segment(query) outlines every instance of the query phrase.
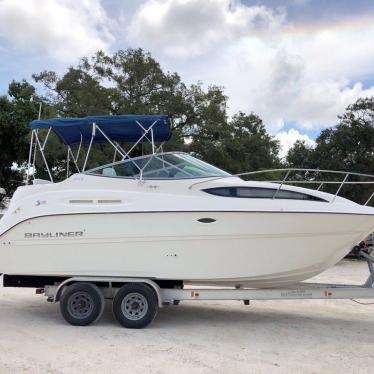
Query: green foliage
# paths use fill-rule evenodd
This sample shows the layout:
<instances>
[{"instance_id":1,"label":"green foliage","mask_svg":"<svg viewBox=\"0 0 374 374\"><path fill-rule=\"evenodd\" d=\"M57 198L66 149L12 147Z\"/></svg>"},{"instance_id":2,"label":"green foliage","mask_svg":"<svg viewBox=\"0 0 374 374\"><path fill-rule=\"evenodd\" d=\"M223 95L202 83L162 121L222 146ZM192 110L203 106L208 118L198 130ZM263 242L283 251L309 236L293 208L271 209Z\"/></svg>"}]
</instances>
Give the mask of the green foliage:
<instances>
[{"instance_id":1,"label":"green foliage","mask_svg":"<svg viewBox=\"0 0 374 374\"><path fill-rule=\"evenodd\" d=\"M267 133L262 121L258 116L252 113L248 115L240 112L227 122L225 118L220 122L214 122L208 126L199 129L190 148L201 158L235 174L243 172L276 167L280 167L280 162L278 158L279 147L279 143Z\"/></svg>"},{"instance_id":2,"label":"green foliage","mask_svg":"<svg viewBox=\"0 0 374 374\"><path fill-rule=\"evenodd\" d=\"M297 140L292 147L288 152L286 157L286 161L289 167L302 168L315 168L312 160L312 156L314 152L313 147L309 146L303 141Z\"/></svg>"},{"instance_id":3,"label":"green foliage","mask_svg":"<svg viewBox=\"0 0 374 374\"><path fill-rule=\"evenodd\" d=\"M39 97L35 93L34 87L25 81L17 82L12 81L9 86L8 95L0 97L0 147L1 151L0 156L0 186L5 189L8 195L13 193L20 183L21 184L24 177L22 173L19 169L12 167L15 163L19 165L23 164L27 158L28 153L29 133L29 122L38 116Z\"/></svg>"},{"instance_id":4,"label":"green foliage","mask_svg":"<svg viewBox=\"0 0 374 374\"><path fill-rule=\"evenodd\" d=\"M43 72L33 76L37 83L43 84L46 94L46 99L59 116L80 116L100 114L168 114L173 118L174 126L172 139L165 145L164 150L181 150L194 153L220 167L236 172L260 167L262 158L264 166L271 166L277 162L278 144L267 134L260 118L252 114L246 117L243 113L239 113L232 122L228 122L227 111L227 100L222 87L212 86L205 90L200 83L189 87L183 83L177 73L164 72L159 63L141 49L118 50L112 57L101 51L90 58L83 58L78 66L69 68L66 74L59 78L55 72ZM94 151L89 160L88 168L113 160L113 150L109 147L95 146L101 150ZM135 153L147 151L147 145L136 148ZM64 167L58 168L64 176ZM61 159L61 153L57 157Z\"/></svg>"},{"instance_id":5,"label":"green foliage","mask_svg":"<svg viewBox=\"0 0 374 374\"><path fill-rule=\"evenodd\" d=\"M357 100L354 104L348 106L344 114L340 116L338 125L334 128L323 130L317 139L315 162L319 160L324 160L324 165L335 170L344 170L348 171L353 170L364 173L374 174L374 97Z\"/></svg>"},{"instance_id":6,"label":"green foliage","mask_svg":"<svg viewBox=\"0 0 374 374\"><path fill-rule=\"evenodd\" d=\"M374 97L368 98L360 98L353 104L348 106L344 114L340 116L337 126L323 130L316 140L316 145L314 149L307 146L301 142L297 142L289 151L287 157L287 161L290 166L297 167L304 167L357 172L367 174L374 174ZM346 186L342 192L346 197L363 202L368 198L370 191L373 187L353 187ZM326 188L326 191L332 192L336 191L337 186ZM351 181L360 181L357 178L351 177ZM342 180L341 175L340 177L333 180Z\"/></svg>"},{"instance_id":7,"label":"green foliage","mask_svg":"<svg viewBox=\"0 0 374 374\"><path fill-rule=\"evenodd\" d=\"M44 72L33 75L36 82L42 83L47 90L49 98L55 107L59 116L79 116L103 114L156 114L167 113L173 116L181 116L185 110L184 103L185 87L177 74L164 73L159 64L151 56L140 49L129 49L125 51L120 50L112 56L107 56L101 50L90 59L84 57L78 67L70 67L64 77L58 77L55 72Z\"/></svg>"},{"instance_id":8,"label":"green foliage","mask_svg":"<svg viewBox=\"0 0 374 374\"><path fill-rule=\"evenodd\" d=\"M169 114L179 123L185 121L188 110L187 95L187 89L176 73L171 74L163 72L158 62L153 59L150 54L138 49L129 49L125 51L120 50L112 56L107 56L101 51L89 59L84 57L78 66L69 68L66 74L60 78L55 72L45 72L33 75L36 82L42 84L46 93L46 98L55 109L58 116L69 117L103 114ZM94 167L101 163L112 161L113 155L113 149L97 145L89 160L88 167ZM180 129L171 140L172 145L183 145L183 136ZM139 146L136 152L140 153L143 149Z\"/></svg>"},{"instance_id":9,"label":"green foliage","mask_svg":"<svg viewBox=\"0 0 374 374\"><path fill-rule=\"evenodd\" d=\"M236 161L232 167L235 172L239 172L256 170L281 167L281 164L278 158L279 146L279 142L268 134L261 118L252 113L247 115L241 112L235 116L229 124L231 128L231 138L227 145L231 159Z\"/></svg>"}]
</instances>

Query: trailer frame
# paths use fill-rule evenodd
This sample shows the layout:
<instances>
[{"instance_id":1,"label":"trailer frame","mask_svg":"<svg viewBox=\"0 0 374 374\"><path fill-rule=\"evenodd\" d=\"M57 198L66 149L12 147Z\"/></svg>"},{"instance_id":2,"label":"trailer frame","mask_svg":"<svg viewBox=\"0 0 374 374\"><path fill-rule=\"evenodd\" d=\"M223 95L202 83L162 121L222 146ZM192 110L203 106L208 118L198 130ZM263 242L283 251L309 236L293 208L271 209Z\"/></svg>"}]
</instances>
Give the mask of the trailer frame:
<instances>
[{"instance_id":1,"label":"trailer frame","mask_svg":"<svg viewBox=\"0 0 374 374\"><path fill-rule=\"evenodd\" d=\"M98 284L106 299L112 299L120 287L113 287L112 283L121 284L134 283L150 285L157 295L159 307L172 304L178 301L205 300L235 300L239 301L252 300L288 300L319 299L323 300L332 299L374 299L374 288L363 285L335 284L315 283L303 282L295 284L282 288L257 289L243 288L220 288L206 287L170 288L162 288L151 279L143 278L109 277L72 277L58 285L47 285L43 290L44 295L48 297L48 301L56 303L60 301L61 294L64 287L79 282L85 282Z\"/></svg>"},{"instance_id":2,"label":"trailer frame","mask_svg":"<svg viewBox=\"0 0 374 374\"><path fill-rule=\"evenodd\" d=\"M160 286L155 280L146 278L112 277L107 277L103 276L95 277L86 276L69 278L60 283L52 285L47 285L42 289L37 289L37 293L42 293L46 296L48 301L56 303L60 301L65 289L77 283L93 285L99 289L105 299L115 300L117 294L122 287L126 285L137 285L146 288L150 288L153 292L157 300L157 304L154 315L156 315L158 307L162 307L168 305L178 305L180 301L215 300L232 300L243 301L245 305L249 305L251 300L309 300L314 299L318 300L357 299L374 299L374 257L359 249L358 255L366 259L368 265L369 275L365 283L360 285L317 283L303 282L280 288L258 289L243 288L239 286L235 287L216 288L214 287L196 287L189 286L185 288L177 283L173 288Z\"/></svg>"}]
</instances>

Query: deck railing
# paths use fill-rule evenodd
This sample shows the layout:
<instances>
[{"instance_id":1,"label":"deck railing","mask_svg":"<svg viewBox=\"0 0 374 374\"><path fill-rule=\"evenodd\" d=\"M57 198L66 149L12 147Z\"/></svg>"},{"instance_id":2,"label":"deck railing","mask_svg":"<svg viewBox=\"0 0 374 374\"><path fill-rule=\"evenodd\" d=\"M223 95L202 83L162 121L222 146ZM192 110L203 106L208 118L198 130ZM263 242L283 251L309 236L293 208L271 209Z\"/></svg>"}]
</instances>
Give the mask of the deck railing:
<instances>
[{"instance_id":1,"label":"deck railing","mask_svg":"<svg viewBox=\"0 0 374 374\"><path fill-rule=\"evenodd\" d=\"M337 189L329 203L333 203L345 185L374 185L374 175L352 172L330 170L303 168L281 168L279 169L270 169L241 173L233 175L210 178L203 181L197 182L190 185L188 189L192 189L194 186L206 183L212 181L234 177L255 176L255 175L266 174L284 173L284 177L277 180L263 180L267 182L280 184L271 198L275 199L284 184L305 184L318 185L317 190L320 191L324 185L338 185ZM340 180L316 179L317 175L324 173L332 175L341 176ZM349 180L351 177L357 177L371 179L368 181L355 181ZM305 179L296 179L292 180L288 179L292 174L299 172L298 176ZM374 186L373 191L363 205L368 205L370 201L374 198ZM303 176L299 174L303 172Z\"/></svg>"}]
</instances>

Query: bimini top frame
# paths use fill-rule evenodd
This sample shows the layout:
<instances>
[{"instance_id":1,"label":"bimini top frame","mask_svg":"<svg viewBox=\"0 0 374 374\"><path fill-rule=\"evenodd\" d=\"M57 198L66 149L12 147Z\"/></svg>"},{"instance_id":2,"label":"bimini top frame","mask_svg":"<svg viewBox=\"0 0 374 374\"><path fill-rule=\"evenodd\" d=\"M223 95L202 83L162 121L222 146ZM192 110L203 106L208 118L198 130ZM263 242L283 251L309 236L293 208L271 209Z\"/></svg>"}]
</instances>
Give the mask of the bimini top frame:
<instances>
[{"instance_id":1,"label":"bimini top frame","mask_svg":"<svg viewBox=\"0 0 374 374\"><path fill-rule=\"evenodd\" d=\"M69 175L69 167L70 159L72 160L78 172L85 171L88 158L93 144L109 142L114 148L114 160L118 154L124 159L129 158L130 154L140 142L149 142L152 147L152 153L156 153L159 148L161 148L164 142L170 139L171 135L171 121L169 117L165 115L119 115L117 116L91 116L80 118L57 118L45 120L38 120L32 121L30 125L32 130L28 163L27 184L30 180L30 177L35 175L35 163L37 150L39 150L47 170L51 182L53 182L52 174L44 153L51 132L52 130L66 146L67 150L67 178ZM81 169L79 168L78 163L82 147L85 143L89 146ZM126 150L117 143L120 141L133 143L129 150ZM39 129L47 129L47 134L42 142L39 136ZM78 148L75 155L71 148L72 144L77 144ZM162 143L156 150L156 143Z\"/></svg>"}]
</instances>

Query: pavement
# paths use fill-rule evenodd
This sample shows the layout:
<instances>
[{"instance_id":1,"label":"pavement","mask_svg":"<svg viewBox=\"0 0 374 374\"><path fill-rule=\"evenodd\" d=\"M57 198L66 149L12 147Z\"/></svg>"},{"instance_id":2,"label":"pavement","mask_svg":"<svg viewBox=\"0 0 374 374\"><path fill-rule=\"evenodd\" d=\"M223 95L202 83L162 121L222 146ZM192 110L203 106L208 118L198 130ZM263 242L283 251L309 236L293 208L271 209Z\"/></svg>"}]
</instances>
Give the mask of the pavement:
<instances>
[{"instance_id":1,"label":"pavement","mask_svg":"<svg viewBox=\"0 0 374 374\"><path fill-rule=\"evenodd\" d=\"M69 326L60 316L58 304L47 303L43 296L35 295L33 289L20 289L0 288L0 373L143 373L168 373L173 374L216 373L374 373L374 305L361 305L348 300L253 301L249 307L237 301L210 302L196 301L184 302L179 305L160 309L155 321L147 328L142 330L130 330L122 328L113 320L109 303L101 320L95 325L84 327ZM323 282L362 283L367 277L366 263L358 260L345 260L312 280Z\"/></svg>"}]
</instances>

